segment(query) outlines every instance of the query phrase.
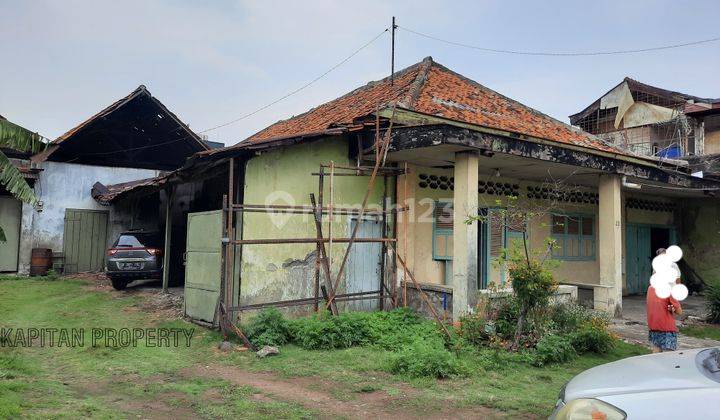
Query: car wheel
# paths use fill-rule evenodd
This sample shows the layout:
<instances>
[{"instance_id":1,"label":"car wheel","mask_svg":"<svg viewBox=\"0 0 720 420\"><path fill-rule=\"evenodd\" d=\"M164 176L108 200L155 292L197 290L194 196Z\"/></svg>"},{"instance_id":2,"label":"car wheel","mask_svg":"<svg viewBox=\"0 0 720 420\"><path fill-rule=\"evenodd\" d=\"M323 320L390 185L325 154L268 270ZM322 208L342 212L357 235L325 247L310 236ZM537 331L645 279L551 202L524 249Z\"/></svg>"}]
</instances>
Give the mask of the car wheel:
<instances>
[{"instance_id":1,"label":"car wheel","mask_svg":"<svg viewBox=\"0 0 720 420\"><path fill-rule=\"evenodd\" d=\"M115 278L111 278L111 282L114 289L119 290L124 290L127 286L129 282L128 280L124 279Z\"/></svg>"}]
</instances>

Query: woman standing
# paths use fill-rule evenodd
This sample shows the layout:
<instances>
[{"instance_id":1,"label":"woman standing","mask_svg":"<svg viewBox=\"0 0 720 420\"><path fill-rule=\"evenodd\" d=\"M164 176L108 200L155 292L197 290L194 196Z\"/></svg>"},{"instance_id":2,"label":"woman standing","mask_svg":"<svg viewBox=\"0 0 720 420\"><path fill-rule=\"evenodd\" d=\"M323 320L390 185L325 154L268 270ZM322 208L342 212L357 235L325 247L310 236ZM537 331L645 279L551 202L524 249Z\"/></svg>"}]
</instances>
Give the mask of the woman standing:
<instances>
[{"instance_id":1,"label":"woman standing","mask_svg":"<svg viewBox=\"0 0 720 420\"><path fill-rule=\"evenodd\" d=\"M649 340L652 346L652 352L656 353L664 351L672 351L677 350L677 337L678 331L675 320L675 315L682 315L682 308L679 302L670 296L666 298L659 298L656 293L653 287L649 286L647 291L646 300L647 321L649 332ZM661 248L655 253L658 255L665 253L665 249ZM677 284L680 279L676 279Z\"/></svg>"}]
</instances>

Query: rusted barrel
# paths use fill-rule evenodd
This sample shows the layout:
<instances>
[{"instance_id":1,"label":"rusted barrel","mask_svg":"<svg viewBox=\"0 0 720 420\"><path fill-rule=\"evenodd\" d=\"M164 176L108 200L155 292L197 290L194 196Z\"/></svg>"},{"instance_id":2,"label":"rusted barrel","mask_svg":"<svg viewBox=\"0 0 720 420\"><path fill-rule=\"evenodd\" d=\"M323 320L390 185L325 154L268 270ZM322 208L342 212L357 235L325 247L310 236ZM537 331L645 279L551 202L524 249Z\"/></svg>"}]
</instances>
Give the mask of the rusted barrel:
<instances>
[{"instance_id":1,"label":"rusted barrel","mask_svg":"<svg viewBox=\"0 0 720 420\"><path fill-rule=\"evenodd\" d=\"M31 252L31 257L30 276L42 276L47 275L48 271L52 266L52 249L46 248L33 248Z\"/></svg>"}]
</instances>

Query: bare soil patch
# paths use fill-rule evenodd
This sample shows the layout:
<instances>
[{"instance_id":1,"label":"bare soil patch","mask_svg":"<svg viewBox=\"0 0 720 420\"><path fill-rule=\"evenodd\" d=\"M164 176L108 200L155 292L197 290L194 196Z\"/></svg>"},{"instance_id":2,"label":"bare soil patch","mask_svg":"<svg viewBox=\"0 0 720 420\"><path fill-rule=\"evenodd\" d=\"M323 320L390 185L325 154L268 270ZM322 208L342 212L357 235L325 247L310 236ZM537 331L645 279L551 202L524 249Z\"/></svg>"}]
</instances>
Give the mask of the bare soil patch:
<instances>
[{"instance_id":1,"label":"bare soil patch","mask_svg":"<svg viewBox=\"0 0 720 420\"><path fill-rule=\"evenodd\" d=\"M235 385L248 386L261 391L252 398L259 400L269 400L269 396L283 401L297 403L308 409L321 413L322 418L374 418L403 420L421 417L431 419L501 418L506 416L501 412L486 408L475 408L471 409L457 408L447 405L438 409L434 408L433 412L423 411L423 407L408 407L403 404L407 397L419 396L419 392L409 387L402 387L400 395L392 396L381 390L369 392L356 392L348 390L353 396L349 399L339 399L333 395L332 390L342 390L346 385L315 377L282 378L270 373L252 372L230 366L217 365L201 366L197 365L181 371L181 375L188 377L221 378Z\"/></svg>"}]
</instances>

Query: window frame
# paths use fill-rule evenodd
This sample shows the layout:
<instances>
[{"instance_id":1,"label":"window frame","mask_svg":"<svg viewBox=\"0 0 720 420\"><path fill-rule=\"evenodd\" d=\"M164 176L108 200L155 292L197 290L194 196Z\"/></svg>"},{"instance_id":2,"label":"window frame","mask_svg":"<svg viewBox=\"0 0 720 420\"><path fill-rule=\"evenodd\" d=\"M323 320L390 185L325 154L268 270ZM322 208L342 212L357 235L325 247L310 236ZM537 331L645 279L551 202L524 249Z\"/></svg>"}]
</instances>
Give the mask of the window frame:
<instances>
[{"instance_id":1,"label":"window frame","mask_svg":"<svg viewBox=\"0 0 720 420\"><path fill-rule=\"evenodd\" d=\"M595 261L597 254L597 224L596 226L597 215L586 213L552 213L550 217L550 237L553 239L562 239L562 255L557 255L553 249L552 259L567 261ZM578 250L581 255L587 241L591 241L592 245L592 253L588 255L568 256L567 247L569 238L577 239L579 246ZM561 217L565 218L564 229L564 233L554 233L554 217ZM578 234L568 234L568 225L567 218L578 218ZM584 224L586 220L592 220L592 235L584 235L583 230Z\"/></svg>"},{"instance_id":2,"label":"window frame","mask_svg":"<svg viewBox=\"0 0 720 420\"><path fill-rule=\"evenodd\" d=\"M446 206L447 204L454 205L453 201L447 200L434 200L433 205L432 247L432 258L436 261L453 261L452 250L448 249L448 238L453 237L453 228L437 228L437 220L436 213L439 205ZM446 251L445 255L437 255L437 237L441 235L445 237L445 243Z\"/></svg>"}]
</instances>

